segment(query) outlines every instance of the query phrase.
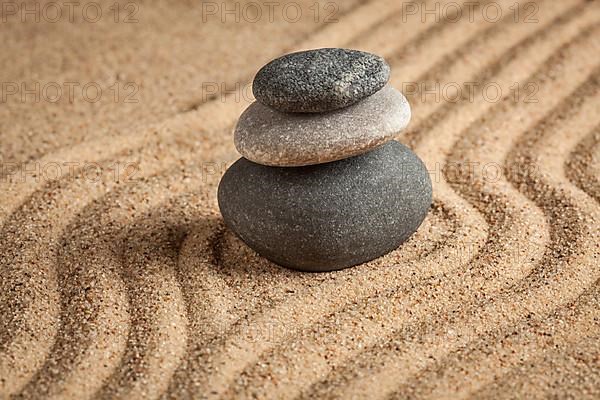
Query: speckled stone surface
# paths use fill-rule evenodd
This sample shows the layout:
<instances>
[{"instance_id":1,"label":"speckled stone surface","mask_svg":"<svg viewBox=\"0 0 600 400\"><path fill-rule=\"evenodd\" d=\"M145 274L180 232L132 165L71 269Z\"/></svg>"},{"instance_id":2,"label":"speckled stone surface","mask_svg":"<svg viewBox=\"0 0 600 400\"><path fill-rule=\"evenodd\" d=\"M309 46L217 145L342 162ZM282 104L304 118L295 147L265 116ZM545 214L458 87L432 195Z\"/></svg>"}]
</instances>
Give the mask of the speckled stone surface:
<instances>
[{"instance_id":1,"label":"speckled stone surface","mask_svg":"<svg viewBox=\"0 0 600 400\"><path fill-rule=\"evenodd\" d=\"M374 150L362 155L330 163L296 168L266 167L241 158L229 168L221 180L218 191L219 206L226 225L259 254L283 266L304 271L331 271L353 266L381 256L395 249L416 231L428 212L432 199L432 188L428 172L420 159L408 148L396 141L392 141Z\"/></svg>"},{"instance_id":2,"label":"speckled stone surface","mask_svg":"<svg viewBox=\"0 0 600 400\"><path fill-rule=\"evenodd\" d=\"M282 113L256 102L249 106L241 116L235 129L234 140L237 150L246 158L259 164L275 166L300 166L318 164L342 159L364 153L392 139L408 125L411 115L410 107L405 97L397 90L387 84L383 89L371 96L349 107L331 112L314 114Z\"/></svg>"},{"instance_id":3,"label":"speckled stone surface","mask_svg":"<svg viewBox=\"0 0 600 400\"><path fill-rule=\"evenodd\" d=\"M288 54L272 61L259 70L253 82L253 94L260 103L284 112L324 112L346 107L380 90L389 80L390 68L383 58L370 53L354 50L335 48L326 48Z\"/></svg>"}]
</instances>

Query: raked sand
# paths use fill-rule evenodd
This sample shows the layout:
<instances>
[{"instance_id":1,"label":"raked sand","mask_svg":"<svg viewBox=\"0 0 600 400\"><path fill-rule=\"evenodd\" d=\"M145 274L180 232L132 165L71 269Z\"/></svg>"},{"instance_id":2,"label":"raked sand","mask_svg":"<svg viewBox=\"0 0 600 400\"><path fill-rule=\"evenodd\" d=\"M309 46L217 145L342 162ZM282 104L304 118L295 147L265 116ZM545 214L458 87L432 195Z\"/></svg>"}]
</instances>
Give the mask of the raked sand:
<instances>
[{"instance_id":1,"label":"raked sand","mask_svg":"<svg viewBox=\"0 0 600 400\"><path fill-rule=\"evenodd\" d=\"M38 23L8 13L0 26L3 94L16 90L0 104L0 398L73 399L102 398L451 398L600 398L600 2L571 0L522 3L518 15L511 0L492 3L504 11L502 20L482 17L483 6L456 20L448 1L439 0L440 20L411 13L397 0L322 2L315 18L313 1L296 1L303 13L298 23L287 22L277 7L271 23L267 7L255 23L229 16L225 24L194 2L142 2L130 23L122 21L135 10L124 1L116 22L112 2L95 3L104 13L95 24L82 18L82 5L75 10L76 21L49 22L50 8ZM427 163L434 185L434 206L416 235L397 250L368 264L335 273L307 274L282 269L255 254L223 226L216 202L216 186L226 167L238 157L232 141L233 125L250 100L247 85L259 67L281 53L317 47L351 47L383 55L392 67L391 83L407 95L414 115L408 130L399 137ZM433 92L422 97L411 83L426 83ZM469 95L473 82L489 91ZM21 98L23 81L33 93ZM56 84L64 91L56 98Z\"/></svg>"}]
</instances>

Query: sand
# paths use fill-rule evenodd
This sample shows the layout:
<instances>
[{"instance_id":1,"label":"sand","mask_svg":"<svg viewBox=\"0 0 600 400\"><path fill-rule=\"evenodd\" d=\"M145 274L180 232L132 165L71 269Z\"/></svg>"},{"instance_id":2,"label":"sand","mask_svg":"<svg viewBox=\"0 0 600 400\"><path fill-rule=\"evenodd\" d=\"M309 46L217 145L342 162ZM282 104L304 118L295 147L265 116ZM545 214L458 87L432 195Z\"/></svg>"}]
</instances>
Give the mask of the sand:
<instances>
[{"instance_id":1,"label":"sand","mask_svg":"<svg viewBox=\"0 0 600 400\"><path fill-rule=\"evenodd\" d=\"M523 2L517 16L512 1L496 1L504 16L494 23L479 12L455 20L447 1L440 1L440 19L408 13L397 0L337 2L336 23L328 21L325 1L316 22L311 1L297 1L304 15L294 24L275 12L272 23L265 15L255 22L207 18L196 2L140 2L136 23L124 23L126 2L115 23L110 1L98 3L104 16L93 24L76 11L77 22L22 19L5 12L0 30L4 57L0 57L4 96L13 82L20 92L3 99L0 109L0 398L320 398L600 398L600 58L600 3L593 0L536 1L536 8ZM282 269L258 256L224 227L215 199L219 177L237 157L231 134L237 118L251 100L247 85L260 65L285 52L327 46L351 47L383 55L392 66L391 83L406 93L414 113L409 129L398 138L416 151L429 167L434 185L434 206L414 238L389 255L359 267L333 273L307 274ZM79 89L52 102L52 91L20 98L23 81L35 92L35 84L93 83L103 89L101 99L93 104ZM470 82L493 89L470 98L467 88ZM421 96L413 87L425 81L436 92Z\"/></svg>"}]
</instances>

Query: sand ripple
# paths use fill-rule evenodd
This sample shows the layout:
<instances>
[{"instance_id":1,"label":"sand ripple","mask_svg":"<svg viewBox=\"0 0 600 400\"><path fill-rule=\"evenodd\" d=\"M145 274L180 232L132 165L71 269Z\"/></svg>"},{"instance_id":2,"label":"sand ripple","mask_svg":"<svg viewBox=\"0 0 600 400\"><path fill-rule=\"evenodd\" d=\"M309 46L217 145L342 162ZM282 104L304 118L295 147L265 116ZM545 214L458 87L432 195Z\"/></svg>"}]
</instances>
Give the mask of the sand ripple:
<instances>
[{"instance_id":1,"label":"sand ripple","mask_svg":"<svg viewBox=\"0 0 600 400\"><path fill-rule=\"evenodd\" d=\"M152 99L146 103L104 107L40 104L41 113L66 120L65 129L46 143L38 131L27 144L22 132L38 128L20 104L9 104L19 127L0 134L11 146L0 150L1 159L13 162L94 161L101 169L92 176L82 167L49 179L0 180L0 397L31 398L374 398L414 398L599 397L599 391L600 205L600 64L600 10L599 3L580 0L538 1L538 24L514 23L514 1L495 1L506 15L493 25L476 12L474 20L428 19L403 14L401 1L376 0L344 3L334 25L302 20L295 32L288 23L226 25L196 28L198 15L184 6L148 6L139 27L157 40L171 39L173 44L154 52L136 39L134 49L112 46L129 28L98 27L107 64L152 54L155 62L144 66ZM400 138L414 148L432 172L435 203L423 225L409 242L382 258L353 269L325 274L305 274L282 269L258 256L225 228L216 206L215 190L226 165L236 158L230 134L238 115L251 101L230 92L208 98L186 90L208 81L241 79L245 89L256 65L283 51L326 45L357 47L385 55L393 66L392 84L399 86L408 81L446 84L495 83L506 89L516 82L536 82L535 104L507 93L495 103L461 96L454 102L408 94L415 113L410 130ZM41 75L103 73L102 67L65 61L41 66ZM253 34L272 39L262 48L197 43L197 28L208 42L226 38L232 43ZM197 51L208 57L190 75L179 59ZM114 162L135 164L135 178L114 177ZM16 42L49 27L18 27L9 37ZM58 53L77 50L66 42L54 44ZM121 118L129 112L139 119L129 127ZM51 36L73 36L63 26ZM161 82L166 67L173 81ZM246 61L235 60L235 53L246 54ZM180 24L164 24L177 16ZM477 11L492 2L480 1Z\"/></svg>"}]
</instances>

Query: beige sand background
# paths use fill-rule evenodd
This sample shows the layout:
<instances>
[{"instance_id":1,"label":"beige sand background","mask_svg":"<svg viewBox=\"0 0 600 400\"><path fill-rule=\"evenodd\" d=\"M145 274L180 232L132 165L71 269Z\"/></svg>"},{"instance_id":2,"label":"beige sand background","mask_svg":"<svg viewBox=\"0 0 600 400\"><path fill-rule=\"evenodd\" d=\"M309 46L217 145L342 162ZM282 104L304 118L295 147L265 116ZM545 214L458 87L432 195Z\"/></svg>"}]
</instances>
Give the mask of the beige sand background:
<instances>
[{"instance_id":1,"label":"beige sand background","mask_svg":"<svg viewBox=\"0 0 600 400\"><path fill-rule=\"evenodd\" d=\"M312 0L296 0L303 16L293 24L293 9L284 19L280 2L271 22L265 13L256 22L211 16L196 1L122 3L116 22L112 1L96 3L103 13L99 20L80 2L71 23L69 14L56 23L49 7L38 22L8 8L2 13L0 66L3 94L19 88L0 103L0 268L0 398L308 398L600 398L600 3L576 0L524 2L482 0L472 15L457 18L445 0L414 2L418 9L439 7L438 18L413 14L398 0L320 2L316 18ZM405 90L414 111L410 129L398 138L419 153L432 173L435 202L426 221L410 241L387 256L358 267L334 273L304 274L282 269L256 255L223 226L216 203L216 185L226 166L238 157L232 142L232 126L251 99L239 94L261 65L284 52L326 46L353 47L384 55L393 68L392 83L400 89L407 82L440 82L440 100ZM490 88L487 98L464 91L470 82L502 89L498 101ZM48 86L52 84L78 83L72 99ZM91 102L96 86L103 90L99 101ZM22 96L22 82L36 93ZM212 94L216 83L230 93ZM81 88L93 82L86 101ZM462 87L462 97L455 99L452 91ZM504 17L494 22L499 7Z\"/></svg>"}]
</instances>

